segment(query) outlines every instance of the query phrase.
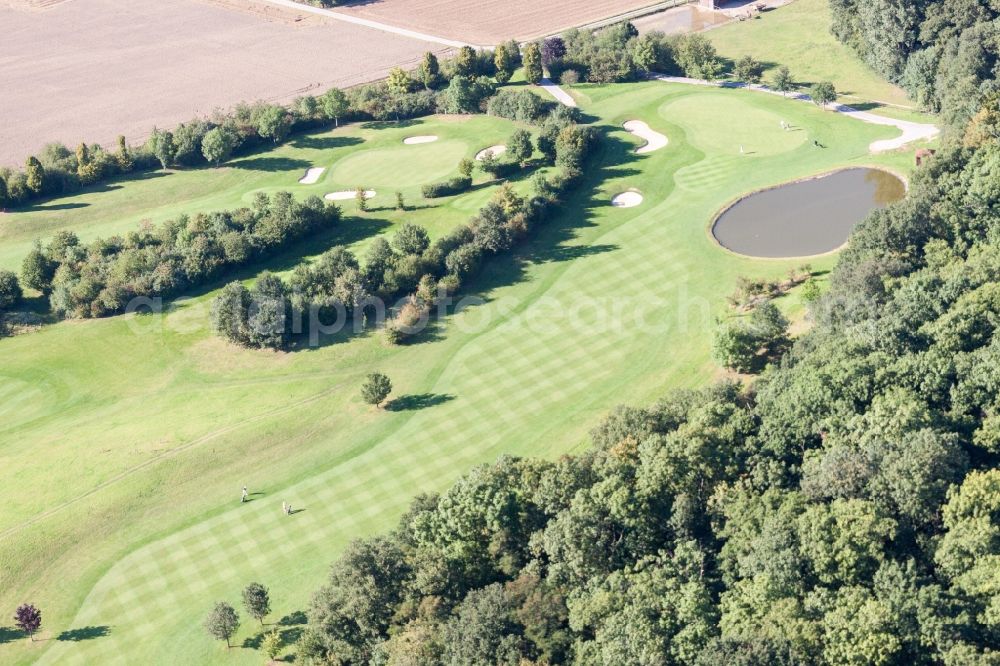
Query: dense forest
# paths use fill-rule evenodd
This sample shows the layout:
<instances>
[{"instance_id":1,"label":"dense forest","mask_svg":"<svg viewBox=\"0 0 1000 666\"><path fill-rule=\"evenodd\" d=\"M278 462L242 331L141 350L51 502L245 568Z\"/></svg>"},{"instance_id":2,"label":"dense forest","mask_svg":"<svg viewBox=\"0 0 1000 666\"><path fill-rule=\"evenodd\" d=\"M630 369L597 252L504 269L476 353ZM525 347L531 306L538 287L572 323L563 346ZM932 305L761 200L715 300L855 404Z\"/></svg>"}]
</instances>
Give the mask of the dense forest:
<instances>
[{"instance_id":1,"label":"dense forest","mask_svg":"<svg viewBox=\"0 0 1000 666\"><path fill-rule=\"evenodd\" d=\"M723 382L703 390L672 393L652 407L619 407L593 430L590 451L554 460L504 458L470 472L442 494L417 497L392 533L354 542L332 566L327 582L315 593L297 658L304 663L414 665L640 664L999 664L1000 654L1000 331L1000 120L993 89L993 6L971 2L834 1L838 33L885 75L908 86L923 66L927 88L910 88L921 100L948 113L953 130L935 157L915 174L907 200L872 215L858 227L831 277L831 288L810 307L814 327L748 385Z\"/></svg>"},{"instance_id":2,"label":"dense forest","mask_svg":"<svg viewBox=\"0 0 1000 666\"><path fill-rule=\"evenodd\" d=\"M954 128L963 126L978 109L981 98L997 90L997 68L1000 63L1000 5L994 0L830 0L833 17L833 32L842 41L853 47L866 62L887 79L902 86L913 99L929 110L942 112L945 122Z\"/></svg>"}]
</instances>

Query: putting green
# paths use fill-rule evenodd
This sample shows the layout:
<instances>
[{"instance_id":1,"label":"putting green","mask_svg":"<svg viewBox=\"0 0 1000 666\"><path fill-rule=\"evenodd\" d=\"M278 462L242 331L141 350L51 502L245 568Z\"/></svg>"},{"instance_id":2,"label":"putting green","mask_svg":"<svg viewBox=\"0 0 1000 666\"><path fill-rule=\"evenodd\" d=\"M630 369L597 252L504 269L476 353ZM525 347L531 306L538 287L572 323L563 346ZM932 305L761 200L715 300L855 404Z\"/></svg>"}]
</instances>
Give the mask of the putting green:
<instances>
[{"instance_id":1,"label":"putting green","mask_svg":"<svg viewBox=\"0 0 1000 666\"><path fill-rule=\"evenodd\" d=\"M91 629L90 640L13 641L0 646L0 663L261 664L262 654L252 647L226 648L206 635L201 622L214 603L225 600L239 607L240 589L255 579L272 589L272 623L306 605L349 540L392 527L415 493L440 491L471 466L506 454L554 457L584 447L589 429L617 403L650 403L670 388L700 386L717 374L710 352L711 331L737 276L777 279L798 262L746 259L715 245L705 230L718 209L742 193L850 164L885 164L905 172L912 162L907 154L867 155L869 142L896 134L893 128L875 126L772 95L649 82L587 87L583 111L595 120L604 138L580 185L516 255L488 262L482 276L462 290L484 299L445 319L420 343L390 348L376 335L347 336L303 352L277 354L226 346L204 325L219 284L208 286L162 318L121 317L54 324L37 333L0 340L3 374L33 385L41 367L58 379L59 401L42 406L32 421L0 426L0 484L9 500L0 506L0 561L12 575L0 587L0 609L30 600L46 612L45 639L71 629ZM133 228L139 219L244 200L253 191L295 183L296 193L319 194L358 183L296 185L308 164L349 165L354 154L386 153L377 163L431 180L423 155L453 141L462 153L447 160L448 173L473 149L506 141L514 125L481 115L462 121L432 118L408 127L348 127L306 138L222 170L199 170L75 198L86 207L25 213L17 240L29 244L32 221L56 225L113 224ZM464 220L491 189L483 181L475 191L403 212L382 208L348 218L333 234L239 275L249 281L260 268L284 271L338 241L357 249L406 220L424 225L436 236ZM751 160L732 155L737 122L730 110L775 126L782 117L830 146L823 151L801 144ZM358 387L373 369L391 376L396 396L420 396L420 408L376 410L362 403ZM620 126L629 119L641 119L670 137L670 147L645 155L634 154L636 139ZM184 185L218 178L212 199L183 200ZM630 187L644 195L642 206L616 209L608 200ZM253 645L261 628L245 617L234 645ZM414 202L419 190L379 181L372 171L364 185L401 190ZM704 120L719 115L710 126L729 136L714 153ZM403 147L404 136L437 133L439 142ZM291 517L280 513L283 500L304 511ZM238 502L243 484L255 495L247 505ZM523 193L531 191L530 177L513 183ZM816 269L829 269L832 256L812 262ZM793 291L781 307L799 303ZM410 154L399 166L385 163Z\"/></svg>"},{"instance_id":2,"label":"putting green","mask_svg":"<svg viewBox=\"0 0 1000 666\"><path fill-rule=\"evenodd\" d=\"M794 127L790 130L782 129L781 123L789 119L750 100L716 92L703 92L696 95L686 95L659 108L659 115L666 120L683 120L690 143L708 154L721 155L739 154L742 145L746 156L762 156L783 153L793 150L806 142L808 133L803 127Z\"/></svg>"},{"instance_id":3,"label":"putting green","mask_svg":"<svg viewBox=\"0 0 1000 666\"><path fill-rule=\"evenodd\" d=\"M332 180L337 183L393 188L420 185L444 179L456 172L458 163L468 153L468 144L458 140L440 140L435 142L356 152L341 160L334 166L331 176Z\"/></svg>"}]
</instances>

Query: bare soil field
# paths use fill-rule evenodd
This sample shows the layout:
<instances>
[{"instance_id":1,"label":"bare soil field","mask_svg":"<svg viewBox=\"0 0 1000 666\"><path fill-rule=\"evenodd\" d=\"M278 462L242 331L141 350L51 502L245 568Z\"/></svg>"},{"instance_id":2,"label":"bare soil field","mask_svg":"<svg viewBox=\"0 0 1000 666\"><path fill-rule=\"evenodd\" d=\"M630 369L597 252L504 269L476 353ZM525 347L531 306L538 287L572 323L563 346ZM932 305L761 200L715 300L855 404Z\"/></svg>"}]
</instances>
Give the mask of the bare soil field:
<instances>
[{"instance_id":1,"label":"bare soil field","mask_svg":"<svg viewBox=\"0 0 1000 666\"><path fill-rule=\"evenodd\" d=\"M0 91L0 165L15 166L50 141L61 141L71 146L83 140L109 145L122 133L132 142L142 141L154 125L166 127L244 100L286 101L306 92L316 94L332 86L343 87L383 77L393 65L415 66L423 52L435 45L372 29L293 12L249 0L29 0L0 0Z\"/></svg>"},{"instance_id":2,"label":"bare soil field","mask_svg":"<svg viewBox=\"0 0 1000 666\"><path fill-rule=\"evenodd\" d=\"M484 2L480 0L360 0L359 2L338 6L335 11L385 23L391 25L476 44L492 45L508 39L528 40L557 33L569 27L583 25L655 4L656 0L551 0L545 3L534 0L507 0L503 2Z\"/></svg>"}]
</instances>

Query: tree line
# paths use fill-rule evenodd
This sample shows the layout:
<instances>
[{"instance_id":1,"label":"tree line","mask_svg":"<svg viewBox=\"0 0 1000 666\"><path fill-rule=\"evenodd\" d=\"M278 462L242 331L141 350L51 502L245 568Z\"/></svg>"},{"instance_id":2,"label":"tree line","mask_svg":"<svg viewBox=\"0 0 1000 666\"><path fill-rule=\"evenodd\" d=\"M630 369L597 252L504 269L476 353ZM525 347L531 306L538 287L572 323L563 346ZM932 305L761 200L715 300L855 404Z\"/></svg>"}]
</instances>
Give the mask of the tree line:
<instances>
[{"instance_id":1,"label":"tree line","mask_svg":"<svg viewBox=\"0 0 1000 666\"><path fill-rule=\"evenodd\" d=\"M341 209L314 196L299 202L288 191L272 194L256 193L252 206L232 210L181 216L158 225L145 225L138 230L82 244L73 231L60 231L46 244L36 243L22 263L21 284L47 295L52 311L61 316L82 318L106 316L123 312L133 299L175 296L190 288L204 284L225 270L253 263L307 236L336 225L341 220Z\"/></svg>"},{"instance_id":2,"label":"tree line","mask_svg":"<svg viewBox=\"0 0 1000 666\"><path fill-rule=\"evenodd\" d=\"M971 148L952 140L913 180L908 199L873 214L857 228L832 275L830 289L809 306L816 325L748 386L724 382L701 390L673 392L651 407L619 407L591 432L591 450L556 460L506 457L473 470L440 494L419 495L391 533L354 541L337 560L309 606L309 625L298 647L296 662L356 664L817 664L989 664L1000 650L996 561L1000 561L1000 393L1000 237L995 233L1000 196L993 173L1000 160L1000 143L994 137Z\"/></svg>"},{"instance_id":3,"label":"tree line","mask_svg":"<svg viewBox=\"0 0 1000 666\"><path fill-rule=\"evenodd\" d=\"M59 196L114 178L161 168L189 168L221 164L238 155L284 143L290 135L349 120L398 120L437 113L478 113L499 84L507 82L522 60L517 42L504 42L492 51L476 51L466 46L453 57L441 61L433 52L426 53L419 67L411 73L396 67L388 79L343 90L333 88L318 96L301 96L287 106L263 102L241 103L228 110L218 110L205 118L196 118L168 130L153 127L147 142L138 146L129 145L121 135L114 150L95 144L80 143L74 151L57 142L46 145L40 153L29 157L21 170L0 167L0 210L23 206L37 199Z\"/></svg>"},{"instance_id":4,"label":"tree line","mask_svg":"<svg viewBox=\"0 0 1000 666\"><path fill-rule=\"evenodd\" d=\"M548 219L560 198L579 182L584 161L595 146L598 134L594 128L576 124L561 112L555 116L562 125L555 136L550 161L561 169L551 176L536 175L531 196L519 196L508 182L500 186L483 208L469 221L432 243L424 227L409 223L402 224L391 238L375 238L362 262L346 248L336 247L322 254L315 262L297 265L287 283L271 273L261 274L250 289L237 280L227 285L213 302L213 325L218 335L242 346L287 349L300 335L316 339L319 329L356 322L363 327L384 324L384 334L388 342L396 344L422 331L438 298L457 293L462 285L477 274L486 259L509 250L528 237L534 228ZM511 151L516 162L525 160L532 152L529 134L519 129L528 137L527 146ZM404 298L394 313L387 311L386 304Z\"/></svg>"}]
</instances>

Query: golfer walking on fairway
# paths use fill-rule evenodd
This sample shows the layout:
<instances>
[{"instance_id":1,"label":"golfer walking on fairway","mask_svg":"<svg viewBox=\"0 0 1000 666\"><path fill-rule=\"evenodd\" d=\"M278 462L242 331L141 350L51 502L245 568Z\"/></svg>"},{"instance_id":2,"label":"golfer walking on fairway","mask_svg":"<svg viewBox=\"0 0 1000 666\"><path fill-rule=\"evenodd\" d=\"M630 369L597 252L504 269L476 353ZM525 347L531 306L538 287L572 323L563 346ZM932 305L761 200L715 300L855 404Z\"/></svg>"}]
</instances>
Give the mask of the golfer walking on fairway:
<instances>
[{"instance_id":1,"label":"golfer walking on fairway","mask_svg":"<svg viewBox=\"0 0 1000 666\"><path fill-rule=\"evenodd\" d=\"M242 490L241 503L243 503L247 501L248 497L248 491L246 486L243 486Z\"/></svg>"}]
</instances>

